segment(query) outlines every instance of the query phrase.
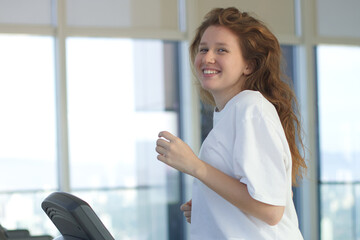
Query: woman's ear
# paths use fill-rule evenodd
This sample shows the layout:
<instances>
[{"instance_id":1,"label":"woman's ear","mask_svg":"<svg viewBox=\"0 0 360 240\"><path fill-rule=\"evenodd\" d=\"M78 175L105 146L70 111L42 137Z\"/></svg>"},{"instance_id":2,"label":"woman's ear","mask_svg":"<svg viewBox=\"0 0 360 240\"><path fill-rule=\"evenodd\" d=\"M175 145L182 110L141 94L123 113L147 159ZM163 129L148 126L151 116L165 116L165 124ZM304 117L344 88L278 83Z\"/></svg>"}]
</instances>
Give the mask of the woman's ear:
<instances>
[{"instance_id":1,"label":"woman's ear","mask_svg":"<svg viewBox=\"0 0 360 240\"><path fill-rule=\"evenodd\" d=\"M249 75L253 73L254 69L254 63L253 61L249 61L247 65L245 66L244 75L248 76Z\"/></svg>"}]
</instances>

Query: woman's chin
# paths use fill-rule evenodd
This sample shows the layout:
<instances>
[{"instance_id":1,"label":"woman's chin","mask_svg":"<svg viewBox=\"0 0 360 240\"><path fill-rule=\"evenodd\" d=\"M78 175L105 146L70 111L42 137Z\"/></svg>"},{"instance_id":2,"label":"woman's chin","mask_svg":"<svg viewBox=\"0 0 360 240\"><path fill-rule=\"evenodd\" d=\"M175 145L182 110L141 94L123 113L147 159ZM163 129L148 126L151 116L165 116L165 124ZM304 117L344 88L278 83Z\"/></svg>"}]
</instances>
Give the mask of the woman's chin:
<instances>
[{"instance_id":1,"label":"woman's chin","mask_svg":"<svg viewBox=\"0 0 360 240\"><path fill-rule=\"evenodd\" d=\"M211 84L204 82L206 83L202 82L201 83L201 87L205 90L211 92L215 89L215 88L216 87Z\"/></svg>"}]
</instances>

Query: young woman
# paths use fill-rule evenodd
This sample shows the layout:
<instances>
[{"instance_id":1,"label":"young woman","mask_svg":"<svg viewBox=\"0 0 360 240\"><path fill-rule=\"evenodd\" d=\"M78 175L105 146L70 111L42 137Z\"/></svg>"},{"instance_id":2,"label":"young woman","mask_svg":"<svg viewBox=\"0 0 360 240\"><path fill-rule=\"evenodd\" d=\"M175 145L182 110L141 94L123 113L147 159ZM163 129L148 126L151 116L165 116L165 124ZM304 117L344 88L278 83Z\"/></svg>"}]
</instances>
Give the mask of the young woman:
<instances>
[{"instance_id":1,"label":"young woman","mask_svg":"<svg viewBox=\"0 0 360 240\"><path fill-rule=\"evenodd\" d=\"M192 239L272 239L292 240L303 239L298 227L298 222L292 198L292 185L296 183L297 177L302 177L302 170L307 168L296 144L297 136L300 136L300 124L295 112L296 100L293 92L287 83L281 80L281 72L280 68L281 52L279 44L276 38L262 22L235 8L217 8L208 13L200 26L190 47L192 63L198 80L200 94L203 101L215 105L213 128L203 143L198 158L184 141L165 131L159 133L156 150L159 154L157 158L170 166L194 177L192 200L180 207L191 224L190 234Z\"/></svg>"}]
</instances>

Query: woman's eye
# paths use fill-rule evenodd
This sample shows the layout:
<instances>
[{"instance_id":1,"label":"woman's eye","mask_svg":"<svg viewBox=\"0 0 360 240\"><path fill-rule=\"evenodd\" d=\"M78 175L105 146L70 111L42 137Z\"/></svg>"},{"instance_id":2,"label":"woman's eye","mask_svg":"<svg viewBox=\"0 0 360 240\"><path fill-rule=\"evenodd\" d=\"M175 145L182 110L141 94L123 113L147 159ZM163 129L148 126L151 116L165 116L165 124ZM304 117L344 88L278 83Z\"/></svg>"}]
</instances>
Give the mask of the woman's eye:
<instances>
[{"instance_id":1,"label":"woman's eye","mask_svg":"<svg viewBox=\"0 0 360 240\"><path fill-rule=\"evenodd\" d=\"M205 53L209 50L205 48L204 48L200 48L199 51L201 53Z\"/></svg>"},{"instance_id":2,"label":"woman's eye","mask_svg":"<svg viewBox=\"0 0 360 240\"><path fill-rule=\"evenodd\" d=\"M218 48L218 52L223 53L223 52L227 52L227 50L225 49L220 48L219 50Z\"/></svg>"}]
</instances>

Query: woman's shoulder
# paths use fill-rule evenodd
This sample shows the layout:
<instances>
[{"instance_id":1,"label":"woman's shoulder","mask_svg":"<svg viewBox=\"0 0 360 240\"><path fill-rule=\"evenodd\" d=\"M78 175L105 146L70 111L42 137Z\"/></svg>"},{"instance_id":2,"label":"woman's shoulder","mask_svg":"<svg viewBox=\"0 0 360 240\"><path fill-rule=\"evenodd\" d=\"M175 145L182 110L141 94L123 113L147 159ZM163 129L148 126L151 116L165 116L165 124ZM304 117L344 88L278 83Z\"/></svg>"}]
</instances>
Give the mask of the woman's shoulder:
<instances>
[{"instance_id":1,"label":"woman's shoulder","mask_svg":"<svg viewBox=\"0 0 360 240\"><path fill-rule=\"evenodd\" d=\"M236 121L252 121L256 120L265 124L269 123L277 129L282 130L282 125L279 116L275 107L272 103L263 96L260 92L256 91L247 90L242 92L242 97L237 100L235 106L233 110Z\"/></svg>"},{"instance_id":2,"label":"woman's shoulder","mask_svg":"<svg viewBox=\"0 0 360 240\"><path fill-rule=\"evenodd\" d=\"M259 115L261 116L276 113L275 107L274 107L272 103L267 100L259 91L247 90L242 91L238 94L235 105L236 106L236 110L248 115Z\"/></svg>"}]
</instances>

